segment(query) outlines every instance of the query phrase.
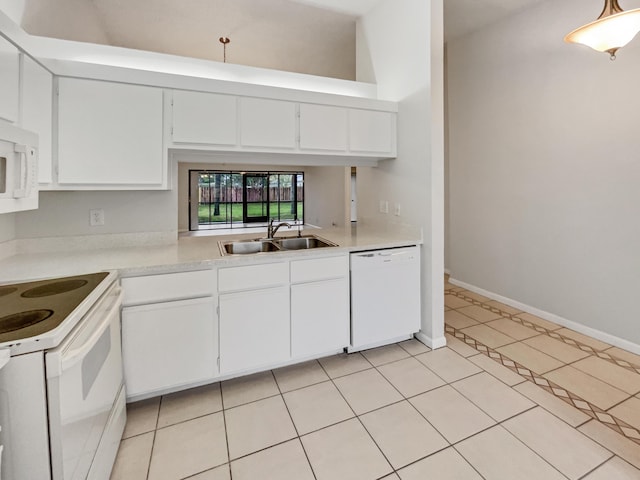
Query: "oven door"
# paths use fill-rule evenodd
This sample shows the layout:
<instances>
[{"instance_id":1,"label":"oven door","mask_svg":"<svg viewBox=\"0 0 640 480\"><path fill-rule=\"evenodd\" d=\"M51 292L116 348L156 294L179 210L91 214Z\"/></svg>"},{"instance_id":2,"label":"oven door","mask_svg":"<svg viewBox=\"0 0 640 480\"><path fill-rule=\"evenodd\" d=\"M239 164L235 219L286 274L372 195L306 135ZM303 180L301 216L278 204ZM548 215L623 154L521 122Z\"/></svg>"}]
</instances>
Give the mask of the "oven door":
<instances>
[{"instance_id":1,"label":"oven door","mask_svg":"<svg viewBox=\"0 0 640 480\"><path fill-rule=\"evenodd\" d=\"M115 283L87 314L76 328L62 344L46 353L46 362L52 472L53 480L86 480L114 404L123 384L123 372L121 352L120 321L121 290Z\"/></svg>"},{"instance_id":2,"label":"oven door","mask_svg":"<svg viewBox=\"0 0 640 480\"><path fill-rule=\"evenodd\" d=\"M0 370L7 365L10 359L10 353L8 349L0 349ZM0 433L0 476L1 476L2 466L2 456L4 447L1 443L2 443L2 437ZM0 406L6 403L1 397L0 400ZM0 387L0 396L4 395L1 388ZM2 431L2 426L0 423L0 432ZM3 417L0 415L0 419Z\"/></svg>"}]
</instances>

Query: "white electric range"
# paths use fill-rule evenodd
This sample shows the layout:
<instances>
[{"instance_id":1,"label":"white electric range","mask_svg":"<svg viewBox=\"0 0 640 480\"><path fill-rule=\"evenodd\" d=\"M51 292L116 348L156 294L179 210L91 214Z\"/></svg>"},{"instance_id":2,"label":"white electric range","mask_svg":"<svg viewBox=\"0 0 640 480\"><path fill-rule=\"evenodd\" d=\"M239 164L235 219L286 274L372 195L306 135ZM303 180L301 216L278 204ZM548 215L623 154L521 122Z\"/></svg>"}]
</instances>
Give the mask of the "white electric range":
<instances>
[{"instance_id":1,"label":"white electric range","mask_svg":"<svg viewBox=\"0 0 640 480\"><path fill-rule=\"evenodd\" d=\"M0 358L8 356L8 362L0 371L0 443L3 447L0 465L0 479L8 480L108 480L110 475L126 420L120 332L121 289L115 272L98 273L0 286Z\"/></svg>"}]
</instances>

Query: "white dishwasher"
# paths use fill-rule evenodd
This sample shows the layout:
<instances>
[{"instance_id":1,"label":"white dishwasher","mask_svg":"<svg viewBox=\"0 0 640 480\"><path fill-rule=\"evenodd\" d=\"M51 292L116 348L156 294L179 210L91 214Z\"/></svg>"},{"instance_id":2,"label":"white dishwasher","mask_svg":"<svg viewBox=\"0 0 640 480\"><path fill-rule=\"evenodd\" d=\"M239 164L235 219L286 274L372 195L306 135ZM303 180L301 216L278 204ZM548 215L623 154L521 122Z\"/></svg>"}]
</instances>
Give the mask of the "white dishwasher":
<instances>
[{"instance_id":1,"label":"white dishwasher","mask_svg":"<svg viewBox=\"0 0 640 480\"><path fill-rule=\"evenodd\" d=\"M351 290L351 344L348 350L352 352L396 342L410 338L420 329L421 310L420 305L420 252L418 246L351 253L350 258Z\"/></svg>"}]
</instances>

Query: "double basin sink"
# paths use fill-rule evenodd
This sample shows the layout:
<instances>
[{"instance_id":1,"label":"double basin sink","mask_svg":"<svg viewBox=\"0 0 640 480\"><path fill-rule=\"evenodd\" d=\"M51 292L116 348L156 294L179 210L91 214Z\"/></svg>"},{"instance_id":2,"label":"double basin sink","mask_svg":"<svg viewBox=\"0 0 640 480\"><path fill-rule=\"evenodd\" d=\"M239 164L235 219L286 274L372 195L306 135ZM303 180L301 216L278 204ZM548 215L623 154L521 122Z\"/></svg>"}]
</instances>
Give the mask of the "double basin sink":
<instances>
[{"instance_id":1,"label":"double basin sink","mask_svg":"<svg viewBox=\"0 0 640 480\"><path fill-rule=\"evenodd\" d=\"M283 251L302 250L339 246L334 243L314 235L305 235L298 237L281 237L269 239L264 238L240 241L218 242L222 255L241 255Z\"/></svg>"}]
</instances>

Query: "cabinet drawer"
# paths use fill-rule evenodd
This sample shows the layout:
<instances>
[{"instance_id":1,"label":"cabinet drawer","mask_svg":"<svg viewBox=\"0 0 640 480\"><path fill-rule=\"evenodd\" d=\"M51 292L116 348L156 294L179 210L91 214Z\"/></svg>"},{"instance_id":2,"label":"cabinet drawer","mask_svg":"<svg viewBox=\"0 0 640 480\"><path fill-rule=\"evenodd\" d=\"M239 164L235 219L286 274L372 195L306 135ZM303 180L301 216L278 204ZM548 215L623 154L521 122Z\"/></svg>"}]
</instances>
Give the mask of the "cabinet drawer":
<instances>
[{"instance_id":1,"label":"cabinet drawer","mask_svg":"<svg viewBox=\"0 0 640 480\"><path fill-rule=\"evenodd\" d=\"M291 283L303 283L316 281L326 279L342 277L349 275L349 256L345 256L329 257L295 261L291 261Z\"/></svg>"},{"instance_id":2,"label":"cabinet drawer","mask_svg":"<svg viewBox=\"0 0 640 480\"><path fill-rule=\"evenodd\" d=\"M258 289L287 284L289 280L288 262L283 262L279 263L275 263L226 268L219 269L219 292L225 292Z\"/></svg>"},{"instance_id":3,"label":"cabinet drawer","mask_svg":"<svg viewBox=\"0 0 640 480\"><path fill-rule=\"evenodd\" d=\"M123 278L121 281L124 292L123 305L130 305L160 302L181 299L211 296L215 293L215 272L211 270L184 272L128 278Z\"/></svg>"}]
</instances>

